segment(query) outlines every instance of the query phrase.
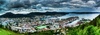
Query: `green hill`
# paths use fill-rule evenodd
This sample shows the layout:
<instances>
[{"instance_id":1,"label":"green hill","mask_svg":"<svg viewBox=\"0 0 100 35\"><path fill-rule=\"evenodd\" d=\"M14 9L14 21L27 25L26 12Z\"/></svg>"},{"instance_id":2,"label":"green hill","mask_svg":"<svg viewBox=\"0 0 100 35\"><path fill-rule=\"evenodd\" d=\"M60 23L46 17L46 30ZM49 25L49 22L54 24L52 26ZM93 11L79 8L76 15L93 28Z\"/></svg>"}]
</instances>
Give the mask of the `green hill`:
<instances>
[{"instance_id":1,"label":"green hill","mask_svg":"<svg viewBox=\"0 0 100 35\"><path fill-rule=\"evenodd\" d=\"M89 23L87 23L83 25L81 25L77 27L69 29L68 33L65 34L70 35L100 35L100 14L99 16L94 19L94 20Z\"/></svg>"},{"instance_id":2,"label":"green hill","mask_svg":"<svg viewBox=\"0 0 100 35\"><path fill-rule=\"evenodd\" d=\"M23 34L18 34L11 31L0 28L0 35L21 35Z\"/></svg>"},{"instance_id":3,"label":"green hill","mask_svg":"<svg viewBox=\"0 0 100 35\"><path fill-rule=\"evenodd\" d=\"M99 16L94 19L94 20L90 22L90 25L92 25L100 27L100 14Z\"/></svg>"}]
</instances>

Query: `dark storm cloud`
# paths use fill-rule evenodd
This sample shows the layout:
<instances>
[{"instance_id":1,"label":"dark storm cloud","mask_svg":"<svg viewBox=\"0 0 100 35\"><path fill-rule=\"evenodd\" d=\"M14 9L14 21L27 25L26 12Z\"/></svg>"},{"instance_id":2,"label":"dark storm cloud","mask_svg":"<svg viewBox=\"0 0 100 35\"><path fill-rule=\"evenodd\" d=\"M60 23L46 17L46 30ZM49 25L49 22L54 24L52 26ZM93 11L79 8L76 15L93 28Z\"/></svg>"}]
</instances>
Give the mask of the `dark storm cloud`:
<instances>
[{"instance_id":1,"label":"dark storm cloud","mask_svg":"<svg viewBox=\"0 0 100 35\"><path fill-rule=\"evenodd\" d=\"M13 8L18 8L22 7L25 8L29 8L34 6L38 4L40 4L44 6L49 6L48 4L52 5L51 6L56 6L54 7L60 6L59 3L62 2L70 2L72 0L0 0L0 10L4 9L5 10ZM84 2L88 2L90 0L81 0ZM100 6L100 4L98 2L99 5L97 6ZM98 0L94 0L96 1ZM55 4L55 2L56 2L56 3Z\"/></svg>"}]
</instances>

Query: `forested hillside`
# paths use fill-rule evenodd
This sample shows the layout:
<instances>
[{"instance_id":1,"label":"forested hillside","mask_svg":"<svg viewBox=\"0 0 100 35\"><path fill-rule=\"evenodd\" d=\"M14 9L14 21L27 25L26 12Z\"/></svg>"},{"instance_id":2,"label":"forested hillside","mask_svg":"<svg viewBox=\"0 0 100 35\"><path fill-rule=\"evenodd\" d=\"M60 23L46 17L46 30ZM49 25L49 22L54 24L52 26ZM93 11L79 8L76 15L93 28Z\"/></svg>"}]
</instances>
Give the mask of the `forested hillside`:
<instances>
[{"instance_id":1,"label":"forested hillside","mask_svg":"<svg viewBox=\"0 0 100 35\"><path fill-rule=\"evenodd\" d=\"M77 26L79 27L72 28L68 30L67 35L100 35L100 14L99 16L94 19L94 20L89 23L87 23L83 25Z\"/></svg>"}]
</instances>

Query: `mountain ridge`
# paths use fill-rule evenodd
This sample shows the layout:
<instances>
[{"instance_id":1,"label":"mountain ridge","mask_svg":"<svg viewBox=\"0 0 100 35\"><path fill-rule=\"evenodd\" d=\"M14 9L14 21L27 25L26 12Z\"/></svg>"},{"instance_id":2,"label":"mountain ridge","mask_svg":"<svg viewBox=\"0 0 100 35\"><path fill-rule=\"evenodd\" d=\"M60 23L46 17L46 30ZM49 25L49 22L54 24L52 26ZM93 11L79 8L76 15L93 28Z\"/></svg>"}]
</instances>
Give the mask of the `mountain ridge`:
<instances>
[{"instance_id":1,"label":"mountain ridge","mask_svg":"<svg viewBox=\"0 0 100 35\"><path fill-rule=\"evenodd\" d=\"M6 13L0 16L1 17L8 17L12 18L17 17L32 17L36 15L53 15L60 14L64 15L69 14L100 14L100 12L33 12L26 14L16 14L9 12L7 13Z\"/></svg>"}]
</instances>

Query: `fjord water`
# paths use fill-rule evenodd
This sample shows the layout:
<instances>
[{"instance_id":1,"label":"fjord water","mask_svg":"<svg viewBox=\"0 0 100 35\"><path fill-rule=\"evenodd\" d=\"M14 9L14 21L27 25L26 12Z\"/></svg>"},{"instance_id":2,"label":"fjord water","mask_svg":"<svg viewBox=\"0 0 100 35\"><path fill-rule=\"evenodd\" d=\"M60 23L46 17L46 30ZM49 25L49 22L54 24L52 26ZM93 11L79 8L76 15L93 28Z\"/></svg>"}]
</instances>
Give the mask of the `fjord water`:
<instances>
[{"instance_id":1,"label":"fjord water","mask_svg":"<svg viewBox=\"0 0 100 35\"><path fill-rule=\"evenodd\" d=\"M73 9L75 8L71 9L67 7L62 7L64 8L50 8L54 11L59 12L100 12L100 7L96 8L83 8ZM96 14L91 13L93 14L65 14L67 15L60 17L62 18L74 16L77 16L81 18L91 19L91 20L95 18L95 17L99 15L99 14L94 13ZM1 10L0 15L2 15L6 13L8 12L6 11L2 11ZM45 9L45 7L41 9L40 12L46 11L45 12L47 11L43 9ZM26 12L18 10L21 12L25 12L24 13L30 12L30 10L29 10ZM16 13L18 11L10 11ZM47 9L49 8L48 6ZM35 12L34 9L33 11Z\"/></svg>"},{"instance_id":2,"label":"fjord water","mask_svg":"<svg viewBox=\"0 0 100 35\"><path fill-rule=\"evenodd\" d=\"M66 18L64 19L71 17L78 16L79 17L79 21L80 20L83 18L92 20L96 18L99 14L66 14L66 15L58 17L59 18L63 19ZM7 25L7 23L4 23L8 21L6 21L4 22L3 21L2 25Z\"/></svg>"},{"instance_id":3,"label":"fjord water","mask_svg":"<svg viewBox=\"0 0 100 35\"><path fill-rule=\"evenodd\" d=\"M65 18L77 16L80 18L78 19L82 19L83 18L92 20L96 18L99 14L66 14L66 15L59 17L61 18Z\"/></svg>"}]
</instances>

